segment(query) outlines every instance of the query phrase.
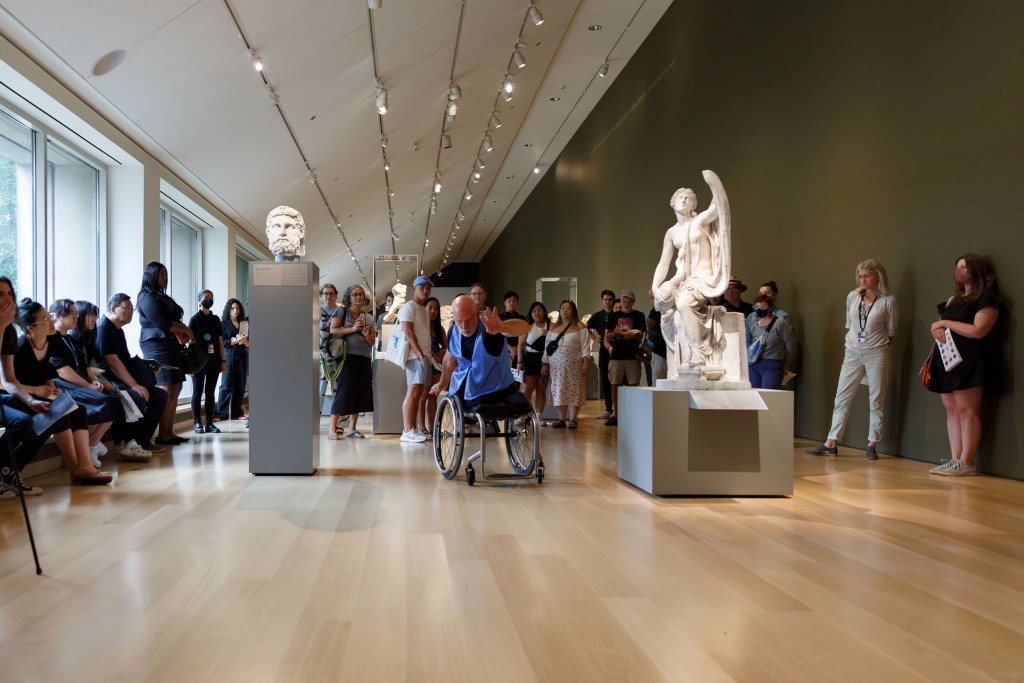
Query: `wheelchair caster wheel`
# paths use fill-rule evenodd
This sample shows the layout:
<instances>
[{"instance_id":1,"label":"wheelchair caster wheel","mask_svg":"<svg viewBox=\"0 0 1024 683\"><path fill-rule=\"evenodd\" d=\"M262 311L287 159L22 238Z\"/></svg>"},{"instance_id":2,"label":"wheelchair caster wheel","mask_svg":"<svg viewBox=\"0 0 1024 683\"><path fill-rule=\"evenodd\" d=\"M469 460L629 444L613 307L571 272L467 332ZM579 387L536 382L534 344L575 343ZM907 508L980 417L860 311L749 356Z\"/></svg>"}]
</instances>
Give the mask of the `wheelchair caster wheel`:
<instances>
[{"instance_id":1,"label":"wheelchair caster wheel","mask_svg":"<svg viewBox=\"0 0 1024 683\"><path fill-rule=\"evenodd\" d=\"M538 468L536 476L537 482L539 485L543 482L545 474L543 465Z\"/></svg>"},{"instance_id":2,"label":"wheelchair caster wheel","mask_svg":"<svg viewBox=\"0 0 1024 683\"><path fill-rule=\"evenodd\" d=\"M468 486L473 486L475 482L475 470L471 466L467 466L466 471L466 476Z\"/></svg>"}]
</instances>

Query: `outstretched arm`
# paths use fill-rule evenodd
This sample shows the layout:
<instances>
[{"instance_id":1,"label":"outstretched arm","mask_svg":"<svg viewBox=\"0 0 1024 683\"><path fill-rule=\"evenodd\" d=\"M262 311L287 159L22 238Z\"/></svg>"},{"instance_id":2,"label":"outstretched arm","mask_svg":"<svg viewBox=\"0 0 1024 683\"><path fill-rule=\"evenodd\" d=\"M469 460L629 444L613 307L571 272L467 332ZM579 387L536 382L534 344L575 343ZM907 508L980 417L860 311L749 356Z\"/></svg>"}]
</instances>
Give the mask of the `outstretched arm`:
<instances>
[{"instance_id":1,"label":"outstretched arm","mask_svg":"<svg viewBox=\"0 0 1024 683\"><path fill-rule=\"evenodd\" d=\"M437 396L448 388L450 381L452 375L457 366L457 359L453 354L446 352L442 365L442 372L440 380L432 386L429 393L434 396Z\"/></svg>"}]
</instances>

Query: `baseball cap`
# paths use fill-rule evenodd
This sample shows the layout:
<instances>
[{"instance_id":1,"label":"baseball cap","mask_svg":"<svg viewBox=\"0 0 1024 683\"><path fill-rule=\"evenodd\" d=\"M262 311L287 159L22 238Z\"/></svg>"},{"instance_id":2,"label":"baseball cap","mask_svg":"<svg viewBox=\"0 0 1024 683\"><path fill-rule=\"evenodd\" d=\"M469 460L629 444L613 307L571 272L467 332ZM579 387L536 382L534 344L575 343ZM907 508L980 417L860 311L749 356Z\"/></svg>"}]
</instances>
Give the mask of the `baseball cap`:
<instances>
[{"instance_id":1,"label":"baseball cap","mask_svg":"<svg viewBox=\"0 0 1024 683\"><path fill-rule=\"evenodd\" d=\"M623 289L620 293L620 298L625 298L627 297L635 301L636 300L636 296L633 290L629 289Z\"/></svg>"},{"instance_id":2,"label":"baseball cap","mask_svg":"<svg viewBox=\"0 0 1024 683\"><path fill-rule=\"evenodd\" d=\"M414 280L413 285L415 287L424 285L428 285L432 286L432 283L429 277L421 275Z\"/></svg>"}]
</instances>

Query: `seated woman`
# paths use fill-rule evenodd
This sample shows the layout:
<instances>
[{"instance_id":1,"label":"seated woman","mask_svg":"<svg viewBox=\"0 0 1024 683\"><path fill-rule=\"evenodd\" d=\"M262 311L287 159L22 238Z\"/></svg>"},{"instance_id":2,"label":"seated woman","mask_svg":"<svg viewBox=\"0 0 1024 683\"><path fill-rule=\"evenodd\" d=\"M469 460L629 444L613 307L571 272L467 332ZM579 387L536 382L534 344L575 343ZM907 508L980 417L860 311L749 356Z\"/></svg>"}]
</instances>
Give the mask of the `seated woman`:
<instances>
[{"instance_id":1,"label":"seated woman","mask_svg":"<svg viewBox=\"0 0 1024 683\"><path fill-rule=\"evenodd\" d=\"M29 299L23 299L18 308L18 315L25 334L19 339L17 348L10 362L10 373L6 378L8 385L14 385L35 401L42 401L48 404L62 392L54 382L58 375L50 360L50 348L53 343L61 343L55 333L53 320L42 305ZM71 472L72 484L101 485L110 483L112 476L97 469L90 460L88 422L86 411L80 406L59 421L53 432L53 436Z\"/></svg>"},{"instance_id":2,"label":"seated woman","mask_svg":"<svg viewBox=\"0 0 1024 683\"><path fill-rule=\"evenodd\" d=\"M57 333L48 338L50 361L57 373L56 386L63 391L67 391L76 402L85 409L89 426L89 443L90 459L96 468L100 467L100 457L108 452L102 444L102 437L110 427L115 442L123 441L126 425L124 412L120 397L110 384L107 392L93 370L85 363L85 356L76 339L68 334L77 327L79 317L75 303L69 299L58 299L48 308Z\"/></svg>"},{"instance_id":3,"label":"seated woman","mask_svg":"<svg viewBox=\"0 0 1024 683\"><path fill-rule=\"evenodd\" d=\"M532 323L528 333L520 337L517 347L517 367L523 371L522 389L525 396L532 401L534 409L539 417L544 413L547 389L547 383L541 375L543 354L547 332L550 326L547 309L542 302L535 301L530 306L527 318Z\"/></svg>"}]
</instances>

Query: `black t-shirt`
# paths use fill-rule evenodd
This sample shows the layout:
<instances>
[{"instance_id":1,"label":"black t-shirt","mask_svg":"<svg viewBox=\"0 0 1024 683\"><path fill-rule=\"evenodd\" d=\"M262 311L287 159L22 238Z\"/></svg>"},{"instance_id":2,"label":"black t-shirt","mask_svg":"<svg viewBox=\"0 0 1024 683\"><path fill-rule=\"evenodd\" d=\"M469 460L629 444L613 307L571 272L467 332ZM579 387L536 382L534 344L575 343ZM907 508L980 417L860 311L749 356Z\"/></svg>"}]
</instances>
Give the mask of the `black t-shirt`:
<instances>
[{"instance_id":1,"label":"black t-shirt","mask_svg":"<svg viewBox=\"0 0 1024 683\"><path fill-rule=\"evenodd\" d=\"M17 351L18 347L17 340L18 336L14 328L13 324L6 326L3 332L2 343L0 346L0 355L8 355L13 356Z\"/></svg>"},{"instance_id":2,"label":"black t-shirt","mask_svg":"<svg viewBox=\"0 0 1024 683\"><path fill-rule=\"evenodd\" d=\"M624 331L632 329L638 330L642 333L646 332L646 318L642 312L633 310L627 313L623 311L614 311L609 314L605 330L609 332L616 330ZM612 339L612 349L610 353L610 360L624 360L635 359L642 338L642 334L627 338L621 337Z\"/></svg>"},{"instance_id":3,"label":"black t-shirt","mask_svg":"<svg viewBox=\"0 0 1024 683\"><path fill-rule=\"evenodd\" d=\"M745 318L754 312L753 305L745 301L741 300L739 306L732 306L727 300L723 299L722 304L725 308L727 312L740 312Z\"/></svg>"},{"instance_id":4,"label":"black t-shirt","mask_svg":"<svg viewBox=\"0 0 1024 683\"><path fill-rule=\"evenodd\" d=\"M663 358L667 357L667 346L661 328L661 312L657 311L656 309L652 308L648 315L648 320L653 322L653 326L648 328L648 332L652 345L652 349L653 353Z\"/></svg>"},{"instance_id":5,"label":"black t-shirt","mask_svg":"<svg viewBox=\"0 0 1024 683\"><path fill-rule=\"evenodd\" d=\"M604 335L606 328L609 313L603 309L593 314L588 321L587 328L595 333L599 338L599 357L608 358L608 351L604 345Z\"/></svg>"},{"instance_id":6,"label":"black t-shirt","mask_svg":"<svg viewBox=\"0 0 1024 683\"><path fill-rule=\"evenodd\" d=\"M14 370L19 382L31 386L42 386L48 381L58 378L56 370L50 362L50 349L52 349L54 341L61 343L54 339L55 335L48 338L49 346L47 353L42 359L38 359L31 344L26 336L22 335L18 340L18 347L13 359Z\"/></svg>"},{"instance_id":7,"label":"black t-shirt","mask_svg":"<svg viewBox=\"0 0 1024 683\"><path fill-rule=\"evenodd\" d=\"M461 348L462 356L468 360L472 360L476 337L482 329L484 336L484 348L491 356L498 356L505 347L505 337L499 333L495 335L487 333L481 324L476 333L471 337L462 336L461 343ZM456 328L453 324L450 330Z\"/></svg>"},{"instance_id":8,"label":"black t-shirt","mask_svg":"<svg viewBox=\"0 0 1024 683\"><path fill-rule=\"evenodd\" d=\"M517 312L512 312L506 311L499 314L499 319L503 321L512 320L522 320L527 321L527 318L523 315ZM507 345L514 348L518 345L518 336L511 336L505 338Z\"/></svg>"},{"instance_id":9,"label":"black t-shirt","mask_svg":"<svg viewBox=\"0 0 1024 683\"><path fill-rule=\"evenodd\" d=\"M50 362L56 370L64 367L68 367L75 371L85 380L90 381L86 372L87 362L77 340L69 335L57 335L50 337Z\"/></svg>"},{"instance_id":10,"label":"black t-shirt","mask_svg":"<svg viewBox=\"0 0 1024 683\"><path fill-rule=\"evenodd\" d=\"M223 332L220 318L213 314L207 314L197 311L189 321L189 327L192 331L196 341L205 352L219 363L221 340Z\"/></svg>"},{"instance_id":11,"label":"black t-shirt","mask_svg":"<svg viewBox=\"0 0 1024 683\"><path fill-rule=\"evenodd\" d=\"M107 369L105 355L116 355L127 368L131 358L123 330L119 328L104 315L100 319L97 326L97 348L100 355L98 362L101 368Z\"/></svg>"}]
</instances>

